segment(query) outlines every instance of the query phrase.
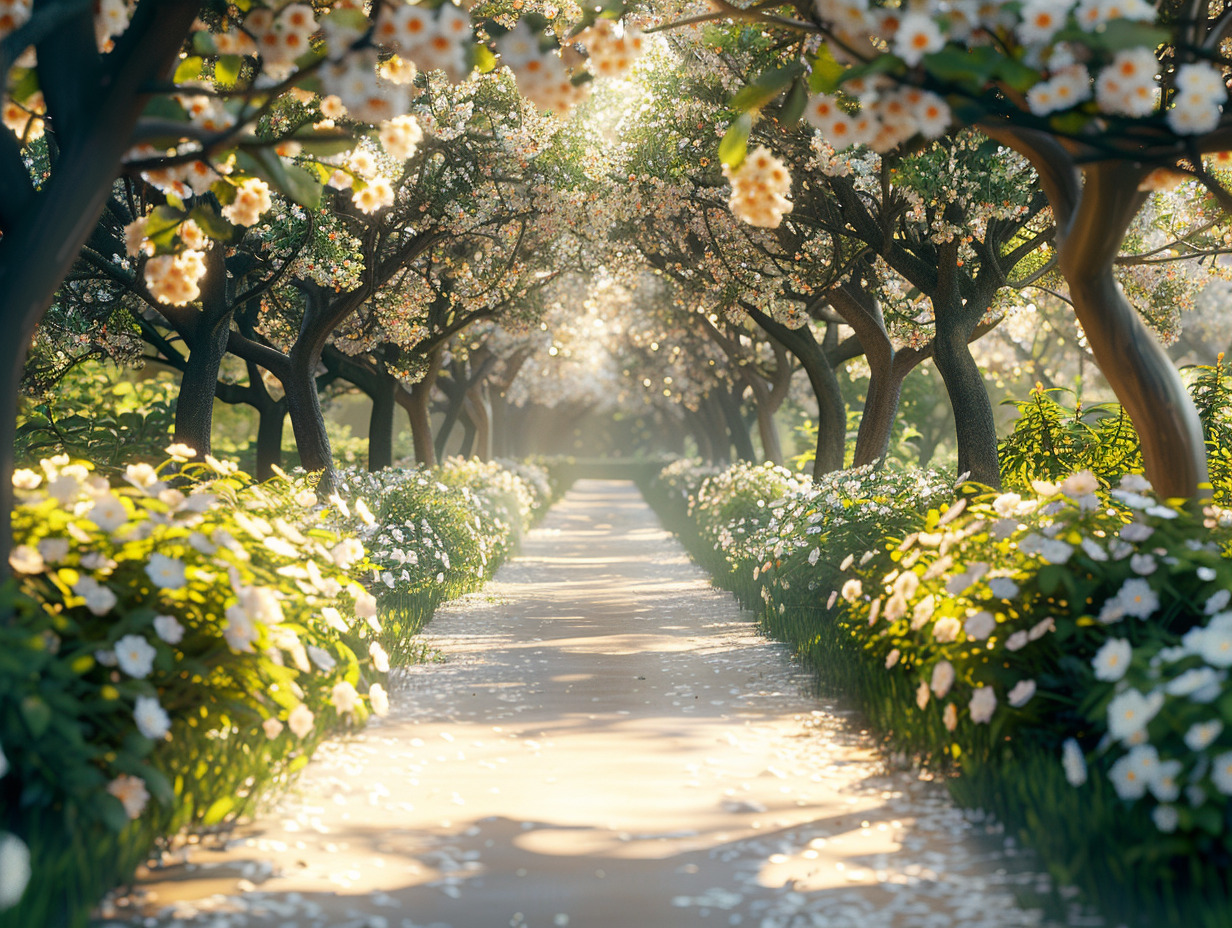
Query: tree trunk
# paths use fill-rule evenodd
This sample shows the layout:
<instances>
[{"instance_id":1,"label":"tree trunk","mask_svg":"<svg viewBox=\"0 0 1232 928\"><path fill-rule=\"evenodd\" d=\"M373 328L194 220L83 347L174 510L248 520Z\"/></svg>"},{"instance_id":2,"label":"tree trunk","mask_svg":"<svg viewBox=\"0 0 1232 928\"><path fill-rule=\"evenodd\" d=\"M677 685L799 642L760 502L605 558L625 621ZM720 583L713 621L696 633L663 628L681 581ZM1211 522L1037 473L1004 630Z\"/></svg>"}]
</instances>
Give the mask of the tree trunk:
<instances>
[{"instance_id":1,"label":"tree trunk","mask_svg":"<svg viewBox=\"0 0 1232 928\"><path fill-rule=\"evenodd\" d=\"M201 5L199 0L148 0L139 6L127 31L117 41L117 50L108 57L118 65L107 74L106 85L82 90L91 97L87 112L65 114L69 125L57 138L60 150L50 178L39 191L5 189L5 216L12 210L15 221L6 224L0 242L0 323L7 334L0 349L0 369L8 370L0 397L0 578L8 576L13 492L11 477L14 468L17 406L25 359L34 331L95 225L107 201L122 158L131 146L132 132L147 102L143 88L154 85L167 74Z\"/></svg>"},{"instance_id":2,"label":"tree trunk","mask_svg":"<svg viewBox=\"0 0 1232 928\"><path fill-rule=\"evenodd\" d=\"M431 352L427 369L423 377L411 386L409 390L401 389L399 395L401 404L406 409L411 430L415 457L417 464L422 467L434 467L437 460L434 447L429 403L432 390L437 381L441 365L442 349L439 345Z\"/></svg>"},{"instance_id":3,"label":"tree trunk","mask_svg":"<svg viewBox=\"0 0 1232 928\"><path fill-rule=\"evenodd\" d=\"M1111 269L1125 232L1142 205L1143 195L1136 190L1141 170L1130 164L1100 163L1085 167L1082 194L1072 225L1063 239L1058 253L1060 268L1069 286L1073 306L1098 365L1138 431L1146 475L1162 498L1208 499L1210 494L1204 435L1194 404L1173 363L1122 293Z\"/></svg>"},{"instance_id":4,"label":"tree trunk","mask_svg":"<svg viewBox=\"0 0 1232 928\"><path fill-rule=\"evenodd\" d=\"M382 374L374 378L373 391L371 395L372 405L369 423L368 454L368 466L371 473L393 466L393 442L395 403L394 396L396 381L392 375Z\"/></svg>"},{"instance_id":5,"label":"tree trunk","mask_svg":"<svg viewBox=\"0 0 1232 928\"><path fill-rule=\"evenodd\" d=\"M937 332L934 342L934 362L944 382L954 415L959 475L966 474L970 480L995 488L1001 487L995 421L991 402L979 368L971 354L968 344L969 332L961 325L950 326L942 322L944 314L939 308L935 314Z\"/></svg>"},{"instance_id":6,"label":"tree trunk","mask_svg":"<svg viewBox=\"0 0 1232 928\"><path fill-rule=\"evenodd\" d=\"M737 393L725 385L721 385L717 390L718 404L730 435L731 441L738 459L749 462L756 462L756 456L748 426L742 414L741 403Z\"/></svg>"},{"instance_id":7,"label":"tree trunk","mask_svg":"<svg viewBox=\"0 0 1232 928\"><path fill-rule=\"evenodd\" d=\"M286 409L285 401L272 402L258 406L258 427L256 443L256 467L258 480L266 480L273 476L273 466L282 467L282 441Z\"/></svg>"},{"instance_id":8,"label":"tree trunk","mask_svg":"<svg viewBox=\"0 0 1232 928\"><path fill-rule=\"evenodd\" d=\"M900 401L903 378L891 370L872 372L857 435L855 450L852 467L880 464L888 453L890 440Z\"/></svg>"},{"instance_id":9,"label":"tree trunk","mask_svg":"<svg viewBox=\"0 0 1232 928\"><path fill-rule=\"evenodd\" d=\"M189 345L189 355L182 376L176 403L174 441L189 445L203 455L211 452L212 419L222 360L227 352L232 307L227 298L227 280L223 246L219 244L210 248L206 255L207 271L203 284L202 305L199 310L191 310L191 324L179 333Z\"/></svg>"},{"instance_id":10,"label":"tree trunk","mask_svg":"<svg viewBox=\"0 0 1232 928\"><path fill-rule=\"evenodd\" d=\"M300 457L301 466L308 472L321 472L321 488L323 492L331 492L334 484L332 452L322 413L316 382L316 358L307 352L296 354L294 348L286 376L283 382L288 412Z\"/></svg>"},{"instance_id":11,"label":"tree trunk","mask_svg":"<svg viewBox=\"0 0 1232 928\"><path fill-rule=\"evenodd\" d=\"M475 434L473 454L484 462L491 458L491 413L486 394L486 385L482 380L468 391L467 409L475 429Z\"/></svg>"}]
</instances>

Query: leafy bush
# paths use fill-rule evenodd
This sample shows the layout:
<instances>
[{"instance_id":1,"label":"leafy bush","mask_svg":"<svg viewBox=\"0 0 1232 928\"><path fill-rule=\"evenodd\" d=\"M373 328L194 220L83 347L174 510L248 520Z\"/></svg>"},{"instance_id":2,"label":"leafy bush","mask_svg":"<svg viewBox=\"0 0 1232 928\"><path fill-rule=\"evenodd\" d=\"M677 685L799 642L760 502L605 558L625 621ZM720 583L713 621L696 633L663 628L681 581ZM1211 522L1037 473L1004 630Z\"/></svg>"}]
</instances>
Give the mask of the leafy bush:
<instances>
[{"instance_id":1,"label":"leafy bush","mask_svg":"<svg viewBox=\"0 0 1232 928\"><path fill-rule=\"evenodd\" d=\"M61 455L16 474L14 581L0 591L0 801L0 925L78 926L105 891L127 879L161 836L232 822L304 766L322 737L386 711L385 675L397 661L414 656L411 640L441 600L477 587L511 547L513 528L488 512L488 496L514 498L534 516L537 496L511 472L487 467L465 469L467 486L450 487L422 470L343 475L346 495L320 501L302 476L255 485L232 466L208 457L203 465L187 461L192 449L174 448L177 467L130 464L116 485Z\"/></svg>"},{"instance_id":2,"label":"leafy bush","mask_svg":"<svg viewBox=\"0 0 1232 928\"><path fill-rule=\"evenodd\" d=\"M0 830L16 834L29 846L34 863L30 889L2 918L12 925L79 924L101 893L129 874L158 836L188 825L206 827L232 819L305 762L317 742L333 728L363 723L370 702L357 691L371 687L372 706L383 709L382 676L344 644L342 635L357 623L376 622L375 599L345 570L362 564L363 546L322 529L277 486L255 487L220 462L185 466L172 487L165 469L133 464L119 486L60 455L14 475L20 496L14 515L16 578L4 591L7 618L0 627L0 741L9 756L8 772L0 782Z\"/></svg>"},{"instance_id":3,"label":"leafy bush","mask_svg":"<svg viewBox=\"0 0 1232 928\"><path fill-rule=\"evenodd\" d=\"M956 495L933 474L834 474L821 485L793 492L767 507L775 514L742 537L734 531L749 504L741 477L706 481L707 499L694 498L694 539L710 539L729 566L718 578L759 611L766 629L791 641L818 667L824 681L854 696L891 743L961 777L951 782L956 797L991 810L1032 838L1060 879L1084 885L1116 917L1142 923L1225 924L1232 904L1221 878L1232 858L1232 700L1227 691L1227 668L1232 666L1232 567L1211 536L1211 518L1155 500L1142 478L1131 475L1107 493L1090 471L1071 475L1058 485L1036 480L1030 494ZM726 510L736 518L728 532L704 520Z\"/></svg>"}]
</instances>

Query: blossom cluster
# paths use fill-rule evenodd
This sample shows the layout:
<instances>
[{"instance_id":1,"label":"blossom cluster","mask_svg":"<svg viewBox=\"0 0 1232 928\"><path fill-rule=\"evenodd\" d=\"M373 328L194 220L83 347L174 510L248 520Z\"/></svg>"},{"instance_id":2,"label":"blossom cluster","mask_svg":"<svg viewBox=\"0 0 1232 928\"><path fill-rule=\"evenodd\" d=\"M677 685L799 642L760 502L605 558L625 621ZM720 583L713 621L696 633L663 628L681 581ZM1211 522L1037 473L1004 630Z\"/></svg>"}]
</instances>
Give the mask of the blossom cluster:
<instances>
[{"instance_id":1,"label":"blossom cluster","mask_svg":"<svg viewBox=\"0 0 1232 928\"><path fill-rule=\"evenodd\" d=\"M777 228L786 214L791 212L793 205L788 196L791 191L791 176L785 164L764 147L753 149L736 169L724 164L723 172L732 186L729 204L734 214L751 225L768 228Z\"/></svg>"}]
</instances>

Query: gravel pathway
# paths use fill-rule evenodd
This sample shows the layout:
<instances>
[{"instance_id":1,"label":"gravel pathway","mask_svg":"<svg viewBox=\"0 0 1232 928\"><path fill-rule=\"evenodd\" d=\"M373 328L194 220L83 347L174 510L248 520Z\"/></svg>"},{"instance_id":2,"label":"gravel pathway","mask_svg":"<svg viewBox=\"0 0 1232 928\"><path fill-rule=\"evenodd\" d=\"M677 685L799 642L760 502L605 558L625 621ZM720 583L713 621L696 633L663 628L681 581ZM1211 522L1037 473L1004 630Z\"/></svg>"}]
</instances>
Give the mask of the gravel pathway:
<instances>
[{"instance_id":1,"label":"gravel pathway","mask_svg":"<svg viewBox=\"0 0 1232 928\"><path fill-rule=\"evenodd\" d=\"M446 662L413 667L395 681L392 715L353 738L324 745L291 796L220 848L191 847L144 880L141 917L124 908L109 912L109 924L219 928L666 928L739 925L755 928L1009 928L1052 924L1020 901L1047 889L1047 881L994 832L955 809L942 787L906 770L888 771L848 711L812 696L810 682L783 645L760 638L731 597L713 589L628 483L581 481L485 590L439 611L427 637ZM1074 909L1067 925L1102 924Z\"/></svg>"}]
</instances>

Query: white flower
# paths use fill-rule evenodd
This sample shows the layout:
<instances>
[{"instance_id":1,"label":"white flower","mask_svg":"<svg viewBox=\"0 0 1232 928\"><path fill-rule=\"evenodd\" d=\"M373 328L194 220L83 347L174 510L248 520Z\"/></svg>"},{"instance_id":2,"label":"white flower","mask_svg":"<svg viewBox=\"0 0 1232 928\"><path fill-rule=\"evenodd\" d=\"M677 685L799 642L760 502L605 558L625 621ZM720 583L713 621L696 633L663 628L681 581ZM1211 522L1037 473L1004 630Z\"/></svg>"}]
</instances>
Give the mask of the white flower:
<instances>
[{"instance_id":1,"label":"white flower","mask_svg":"<svg viewBox=\"0 0 1232 928\"><path fill-rule=\"evenodd\" d=\"M327 673L333 670L336 665L336 659L327 651L320 647L310 644L307 648L307 654L314 664L315 664L323 671Z\"/></svg>"},{"instance_id":2,"label":"white flower","mask_svg":"<svg viewBox=\"0 0 1232 928\"><path fill-rule=\"evenodd\" d=\"M900 22L895 38L894 52L906 63L913 66L919 63L924 55L938 50L944 45L945 39L937 25L930 16L922 12L911 12L904 16Z\"/></svg>"},{"instance_id":3,"label":"white flower","mask_svg":"<svg viewBox=\"0 0 1232 928\"><path fill-rule=\"evenodd\" d=\"M332 688L331 695L331 701L338 714L352 713L359 703L359 695L352 684L346 681L341 681Z\"/></svg>"},{"instance_id":4,"label":"white flower","mask_svg":"<svg viewBox=\"0 0 1232 928\"><path fill-rule=\"evenodd\" d=\"M1099 562L1103 562L1108 560L1108 554L1094 539L1088 538L1084 538L1081 543L1084 552L1093 560Z\"/></svg>"},{"instance_id":5,"label":"white flower","mask_svg":"<svg viewBox=\"0 0 1232 928\"><path fill-rule=\"evenodd\" d=\"M993 508L999 516L1008 517L1014 515L1017 511L1020 503L1022 502L1022 497L1016 493L1003 493L996 498L993 503Z\"/></svg>"},{"instance_id":6,"label":"white flower","mask_svg":"<svg viewBox=\"0 0 1232 928\"><path fill-rule=\"evenodd\" d=\"M278 737L281 733L284 727L282 722L273 716L264 720L262 727L263 731L268 739L272 740Z\"/></svg>"},{"instance_id":7,"label":"white flower","mask_svg":"<svg viewBox=\"0 0 1232 928\"><path fill-rule=\"evenodd\" d=\"M997 699L994 689L990 686L982 686L975 689L969 704L970 717L974 723L986 723L991 719L997 704Z\"/></svg>"},{"instance_id":8,"label":"white flower","mask_svg":"<svg viewBox=\"0 0 1232 928\"><path fill-rule=\"evenodd\" d=\"M848 602L854 602L862 593L862 582L858 579L849 579L843 585L841 589L841 594L844 600Z\"/></svg>"},{"instance_id":9,"label":"white flower","mask_svg":"<svg viewBox=\"0 0 1232 928\"><path fill-rule=\"evenodd\" d=\"M929 682L921 681L917 688L916 695L916 701L918 706L922 711L928 704L931 697Z\"/></svg>"},{"instance_id":10,"label":"white flower","mask_svg":"<svg viewBox=\"0 0 1232 928\"><path fill-rule=\"evenodd\" d=\"M993 595L1001 599L1011 599L1019 593L1019 586L1011 579L1004 577L997 577L989 579L988 584Z\"/></svg>"},{"instance_id":11,"label":"white flower","mask_svg":"<svg viewBox=\"0 0 1232 928\"><path fill-rule=\"evenodd\" d=\"M1179 824L1179 814L1175 806L1167 805L1158 805L1152 811L1152 819L1158 830L1163 833L1174 833Z\"/></svg>"},{"instance_id":12,"label":"white flower","mask_svg":"<svg viewBox=\"0 0 1232 928\"><path fill-rule=\"evenodd\" d=\"M70 542L68 538L49 537L39 540L38 551L47 563L58 563L66 557L70 549Z\"/></svg>"},{"instance_id":13,"label":"white flower","mask_svg":"<svg viewBox=\"0 0 1232 928\"><path fill-rule=\"evenodd\" d=\"M946 660L941 660L934 666L931 677L930 688L937 698L944 698L949 691L955 679L955 672L952 664Z\"/></svg>"},{"instance_id":14,"label":"white flower","mask_svg":"<svg viewBox=\"0 0 1232 928\"><path fill-rule=\"evenodd\" d=\"M1123 678L1128 669L1132 656L1132 646L1128 640L1109 638L1100 648L1092 660L1092 665L1097 679L1107 682L1114 682Z\"/></svg>"},{"instance_id":15,"label":"white flower","mask_svg":"<svg viewBox=\"0 0 1232 928\"><path fill-rule=\"evenodd\" d=\"M1153 555L1149 554L1133 554L1130 559L1130 565L1132 570L1139 575L1146 576L1155 572L1157 568L1157 562Z\"/></svg>"},{"instance_id":16,"label":"white flower","mask_svg":"<svg viewBox=\"0 0 1232 928\"><path fill-rule=\"evenodd\" d=\"M1056 539L1043 539L1039 544L1039 554L1044 561L1050 564L1058 565L1066 563L1073 552L1073 547L1067 543Z\"/></svg>"},{"instance_id":17,"label":"white flower","mask_svg":"<svg viewBox=\"0 0 1232 928\"><path fill-rule=\"evenodd\" d=\"M1084 753L1075 738L1069 738L1062 745L1062 763L1066 778L1071 786L1079 787L1087 782L1087 767Z\"/></svg>"},{"instance_id":18,"label":"white flower","mask_svg":"<svg viewBox=\"0 0 1232 928\"><path fill-rule=\"evenodd\" d=\"M96 498L86 517L102 530L108 533L113 533L127 522L129 518L128 512L120 499L110 492Z\"/></svg>"},{"instance_id":19,"label":"white flower","mask_svg":"<svg viewBox=\"0 0 1232 928\"><path fill-rule=\"evenodd\" d=\"M901 657L900 649L894 648L886 655L885 664L886 669L890 669L896 665Z\"/></svg>"},{"instance_id":20,"label":"white flower","mask_svg":"<svg viewBox=\"0 0 1232 928\"><path fill-rule=\"evenodd\" d=\"M43 477L35 471L23 468L15 470L12 477L12 483L15 489L26 490L33 490L37 488L42 481Z\"/></svg>"},{"instance_id":21,"label":"white flower","mask_svg":"<svg viewBox=\"0 0 1232 928\"><path fill-rule=\"evenodd\" d=\"M1015 708L1020 708L1028 703L1033 697L1037 690L1037 685L1035 680L1029 679L1025 679L1018 682L1008 693L1008 701L1011 706Z\"/></svg>"},{"instance_id":22,"label":"white flower","mask_svg":"<svg viewBox=\"0 0 1232 928\"><path fill-rule=\"evenodd\" d=\"M964 625L964 629L968 636L975 640L980 641L987 639L995 629L996 625L995 617L987 611L981 611L969 616Z\"/></svg>"},{"instance_id":23,"label":"white flower","mask_svg":"<svg viewBox=\"0 0 1232 928\"><path fill-rule=\"evenodd\" d=\"M1213 615L1222 611L1232 599L1232 590L1225 588L1217 591L1208 598L1204 606L1204 613L1207 615Z\"/></svg>"},{"instance_id":24,"label":"white flower","mask_svg":"<svg viewBox=\"0 0 1232 928\"><path fill-rule=\"evenodd\" d=\"M1109 776L1119 797L1123 799L1138 799L1144 796L1158 769L1159 759L1157 750L1152 745L1137 745L1115 762L1109 771Z\"/></svg>"},{"instance_id":25,"label":"white flower","mask_svg":"<svg viewBox=\"0 0 1232 928\"><path fill-rule=\"evenodd\" d=\"M1200 656L1210 665L1223 668L1232 667L1232 612L1225 612L1215 616L1205 628L1193 628L1182 637L1182 645L1189 651Z\"/></svg>"},{"instance_id":26,"label":"white flower","mask_svg":"<svg viewBox=\"0 0 1232 928\"><path fill-rule=\"evenodd\" d=\"M1221 720L1215 719L1193 724L1187 731L1184 737L1185 744L1192 750L1196 752L1203 751L1213 743L1223 731L1224 726Z\"/></svg>"},{"instance_id":27,"label":"white flower","mask_svg":"<svg viewBox=\"0 0 1232 928\"><path fill-rule=\"evenodd\" d=\"M145 569L152 583L158 588L174 590L183 588L186 583L186 571L184 563L177 559L155 552L150 557Z\"/></svg>"},{"instance_id":28,"label":"white flower","mask_svg":"<svg viewBox=\"0 0 1232 928\"><path fill-rule=\"evenodd\" d=\"M1150 617L1159 607L1159 600L1157 595L1146 580L1139 578L1131 578L1126 580L1116 595L1117 602L1124 614L1142 619Z\"/></svg>"},{"instance_id":29,"label":"white flower","mask_svg":"<svg viewBox=\"0 0 1232 928\"><path fill-rule=\"evenodd\" d=\"M183 638L185 631L184 627L175 617L168 615L159 615L154 618L153 625L155 632L161 640L172 645L178 644Z\"/></svg>"},{"instance_id":30,"label":"white flower","mask_svg":"<svg viewBox=\"0 0 1232 928\"><path fill-rule=\"evenodd\" d=\"M1213 784L1223 795L1232 795L1232 751L1222 753L1213 759L1210 777Z\"/></svg>"},{"instance_id":31,"label":"white flower","mask_svg":"<svg viewBox=\"0 0 1232 928\"><path fill-rule=\"evenodd\" d=\"M1221 676L1218 672L1209 667L1192 668L1182 673L1165 685L1164 690L1170 695L1184 697L1192 697L1196 694L1200 694L1204 688L1210 688L1218 695ZM1197 699L1200 703L1206 700Z\"/></svg>"},{"instance_id":32,"label":"white flower","mask_svg":"<svg viewBox=\"0 0 1232 928\"><path fill-rule=\"evenodd\" d=\"M10 552L9 562L14 571L24 574L35 574L43 572L46 566L43 556L38 549L27 545L19 545Z\"/></svg>"},{"instance_id":33,"label":"white flower","mask_svg":"<svg viewBox=\"0 0 1232 928\"><path fill-rule=\"evenodd\" d=\"M947 616L937 620L933 627L933 635L936 641L940 643L946 643L955 641L962 627L957 618Z\"/></svg>"},{"instance_id":34,"label":"white flower","mask_svg":"<svg viewBox=\"0 0 1232 928\"><path fill-rule=\"evenodd\" d=\"M107 787L107 791L121 802L129 819L134 820L138 818L146 806L150 797L145 782L141 778L130 775L119 775Z\"/></svg>"},{"instance_id":35,"label":"white flower","mask_svg":"<svg viewBox=\"0 0 1232 928\"><path fill-rule=\"evenodd\" d=\"M342 540L331 551L331 556L336 566L344 570L348 569L355 563L363 559L365 551L362 543L357 539L348 537Z\"/></svg>"},{"instance_id":36,"label":"white flower","mask_svg":"<svg viewBox=\"0 0 1232 928\"><path fill-rule=\"evenodd\" d=\"M1171 760L1158 762L1153 776L1148 785L1153 796L1161 802L1173 802L1180 797L1180 785L1177 779L1182 769L1181 760Z\"/></svg>"},{"instance_id":37,"label":"white flower","mask_svg":"<svg viewBox=\"0 0 1232 928\"><path fill-rule=\"evenodd\" d=\"M388 716L389 708L389 703L388 696L384 688L378 682L370 686L368 694L370 705L373 713L380 717Z\"/></svg>"},{"instance_id":38,"label":"white flower","mask_svg":"<svg viewBox=\"0 0 1232 928\"><path fill-rule=\"evenodd\" d=\"M166 736L170 729L170 719L156 697L144 696L137 696L135 705L134 717L138 730L144 737L154 740L160 740Z\"/></svg>"},{"instance_id":39,"label":"white flower","mask_svg":"<svg viewBox=\"0 0 1232 928\"><path fill-rule=\"evenodd\" d=\"M1006 649L1012 652L1015 652L1026 646L1029 641L1029 636L1027 631L1020 630L1013 633L1008 637L1005 643Z\"/></svg>"},{"instance_id":40,"label":"white flower","mask_svg":"<svg viewBox=\"0 0 1232 928\"><path fill-rule=\"evenodd\" d=\"M1114 697L1108 705L1108 732L1114 739L1125 742L1138 736L1155 716L1163 703L1163 693L1154 693L1146 696L1136 689L1129 689Z\"/></svg>"},{"instance_id":41,"label":"white flower","mask_svg":"<svg viewBox=\"0 0 1232 928\"><path fill-rule=\"evenodd\" d=\"M17 905L24 894L31 876L30 853L24 842L15 835L0 832L0 912Z\"/></svg>"},{"instance_id":42,"label":"white flower","mask_svg":"<svg viewBox=\"0 0 1232 928\"><path fill-rule=\"evenodd\" d=\"M158 651L142 636L134 634L124 636L117 641L114 650L117 662L121 670L133 678L144 678L151 672L154 659Z\"/></svg>"},{"instance_id":43,"label":"white flower","mask_svg":"<svg viewBox=\"0 0 1232 928\"><path fill-rule=\"evenodd\" d=\"M957 726L957 710L955 704L951 703L946 705L943 715L943 723L946 729L951 732L955 730Z\"/></svg>"},{"instance_id":44,"label":"white flower","mask_svg":"<svg viewBox=\"0 0 1232 928\"><path fill-rule=\"evenodd\" d=\"M94 614L100 616L109 613L117 602L117 597L111 589L98 583L94 578L88 575L82 575L72 587L73 591L84 598L86 607Z\"/></svg>"},{"instance_id":45,"label":"white flower","mask_svg":"<svg viewBox=\"0 0 1232 928\"><path fill-rule=\"evenodd\" d=\"M389 659L387 654L381 645L374 641L370 643L369 651L373 666L379 673L388 673L390 668Z\"/></svg>"},{"instance_id":46,"label":"white flower","mask_svg":"<svg viewBox=\"0 0 1232 928\"><path fill-rule=\"evenodd\" d=\"M314 716L307 706L301 703L292 710L288 718L287 725L295 736L302 739L312 731L314 724Z\"/></svg>"}]
</instances>

